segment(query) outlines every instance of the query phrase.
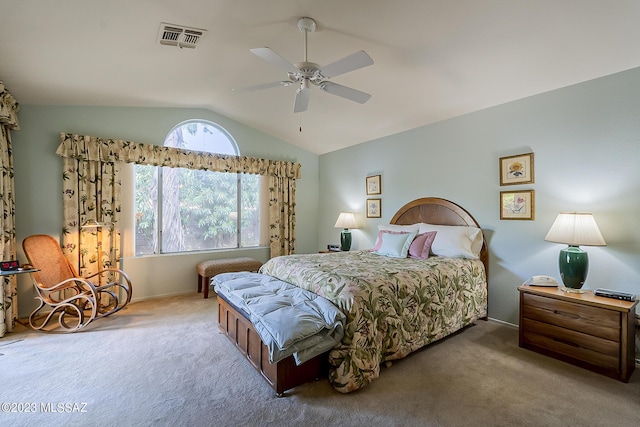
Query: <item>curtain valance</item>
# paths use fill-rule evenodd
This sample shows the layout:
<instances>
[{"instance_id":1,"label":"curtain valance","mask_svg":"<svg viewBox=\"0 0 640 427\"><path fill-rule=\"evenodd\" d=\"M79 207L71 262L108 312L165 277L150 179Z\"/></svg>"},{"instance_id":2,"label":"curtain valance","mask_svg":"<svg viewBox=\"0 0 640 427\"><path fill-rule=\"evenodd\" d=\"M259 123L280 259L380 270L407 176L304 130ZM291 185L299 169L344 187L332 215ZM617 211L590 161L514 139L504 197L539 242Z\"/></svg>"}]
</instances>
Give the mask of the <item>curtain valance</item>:
<instances>
[{"instance_id":1,"label":"curtain valance","mask_svg":"<svg viewBox=\"0 0 640 427\"><path fill-rule=\"evenodd\" d=\"M18 118L17 115L19 108L19 104L15 99L5 88L4 84L0 81L0 124L10 130L19 130Z\"/></svg>"},{"instance_id":2,"label":"curtain valance","mask_svg":"<svg viewBox=\"0 0 640 427\"><path fill-rule=\"evenodd\" d=\"M293 179L301 179L301 165L297 163L240 156L230 156L133 142L129 141L108 139L65 133L60 134L61 143L56 152L59 156L107 163L120 162L159 166L180 167L217 172L242 173L265 175Z\"/></svg>"}]
</instances>

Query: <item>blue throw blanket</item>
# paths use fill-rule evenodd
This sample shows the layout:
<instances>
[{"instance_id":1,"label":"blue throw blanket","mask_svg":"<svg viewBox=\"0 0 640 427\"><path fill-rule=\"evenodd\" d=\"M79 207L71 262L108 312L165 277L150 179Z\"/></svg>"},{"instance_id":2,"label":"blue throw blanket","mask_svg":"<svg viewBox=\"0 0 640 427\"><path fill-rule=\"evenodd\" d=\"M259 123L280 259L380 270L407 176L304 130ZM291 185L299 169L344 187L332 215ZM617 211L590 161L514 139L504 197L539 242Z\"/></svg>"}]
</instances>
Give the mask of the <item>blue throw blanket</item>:
<instances>
[{"instance_id":1,"label":"blue throw blanket","mask_svg":"<svg viewBox=\"0 0 640 427\"><path fill-rule=\"evenodd\" d=\"M245 312L262 340L269 350L269 361L275 363L293 354L297 366L329 350L339 343L344 334L345 315L329 301L313 293L267 275L245 272L225 273L214 276L212 280L216 292L237 308Z\"/></svg>"}]
</instances>

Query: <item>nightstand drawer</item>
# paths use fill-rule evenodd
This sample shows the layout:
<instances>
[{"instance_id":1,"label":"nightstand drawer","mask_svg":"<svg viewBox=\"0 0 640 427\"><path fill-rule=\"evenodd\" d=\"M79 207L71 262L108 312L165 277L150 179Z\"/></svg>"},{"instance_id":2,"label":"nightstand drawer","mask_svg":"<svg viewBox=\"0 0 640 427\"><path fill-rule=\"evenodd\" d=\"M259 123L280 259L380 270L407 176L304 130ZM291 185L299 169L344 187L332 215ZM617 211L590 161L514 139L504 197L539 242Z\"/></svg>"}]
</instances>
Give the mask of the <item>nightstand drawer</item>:
<instances>
[{"instance_id":1,"label":"nightstand drawer","mask_svg":"<svg viewBox=\"0 0 640 427\"><path fill-rule=\"evenodd\" d=\"M605 310L581 304L565 301L529 294L522 294L523 302L523 317L574 331L581 332L593 336L616 342L620 342L620 313L612 310Z\"/></svg>"},{"instance_id":2,"label":"nightstand drawer","mask_svg":"<svg viewBox=\"0 0 640 427\"><path fill-rule=\"evenodd\" d=\"M618 343L560 327L524 318L523 344L530 344L554 353L599 366L614 372L619 370L619 356L620 348Z\"/></svg>"}]
</instances>

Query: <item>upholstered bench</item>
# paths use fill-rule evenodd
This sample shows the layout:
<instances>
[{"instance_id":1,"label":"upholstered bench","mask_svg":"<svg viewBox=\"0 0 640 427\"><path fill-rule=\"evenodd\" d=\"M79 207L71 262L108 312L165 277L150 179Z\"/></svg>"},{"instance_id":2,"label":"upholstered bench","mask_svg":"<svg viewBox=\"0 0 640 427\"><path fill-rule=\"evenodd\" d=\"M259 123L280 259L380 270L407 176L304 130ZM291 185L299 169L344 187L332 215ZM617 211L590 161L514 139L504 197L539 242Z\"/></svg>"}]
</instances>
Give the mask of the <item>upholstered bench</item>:
<instances>
[{"instance_id":1,"label":"upholstered bench","mask_svg":"<svg viewBox=\"0 0 640 427\"><path fill-rule=\"evenodd\" d=\"M238 258L232 258L203 261L197 264L196 269L198 276L198 294L204 290L204 299L208 298L210 285L210 278L220 273L235 272L240 272L244 271L255 272L262 266L262 262L256 260L248 257L242 257Z\"/></svg>"}]
</instances>

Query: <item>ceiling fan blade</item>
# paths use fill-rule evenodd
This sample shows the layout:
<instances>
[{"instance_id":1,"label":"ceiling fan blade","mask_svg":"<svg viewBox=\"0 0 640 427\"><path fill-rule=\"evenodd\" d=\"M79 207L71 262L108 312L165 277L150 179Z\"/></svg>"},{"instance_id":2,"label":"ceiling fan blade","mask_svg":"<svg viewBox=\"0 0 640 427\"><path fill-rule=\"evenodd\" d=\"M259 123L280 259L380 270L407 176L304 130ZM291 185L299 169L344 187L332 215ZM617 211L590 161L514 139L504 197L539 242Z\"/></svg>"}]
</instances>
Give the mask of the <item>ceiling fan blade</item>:
<instances>
[{"instance_id":1,"label":"ceiling fan blade","mask_svg":"<svg viewBox=\"0 0 640 427\"><path fill-rule=\"evenodd\" d=\"M327 78L335 77L339 75L365 67L373 64L374 63L371 57L363 50L362 50L336 61L321 68L321 74Z\"/></svg>"},{"instance_id":2,"label":"ceiling fan blade","mask_svg":"<svg viewBox=\"0 0 640 427\"><path fill-rule=\"evenodd\" d=\"M280 81L276 82L273 82L261 84L254 85L238 88L233 88L232 91L239 92L246 92L259 90L266 89L274 87L285 87L289 86L294 83L290 81Z\"/></svg>"},{"instance_id":3,"label":"ceiling fan blade","mask_svg":"<svg viewBox=\"0 0 640 427\"><path fill-rule=\"evenodd\" d=\"M295 73L299 71L294 65L271 49L267 47L260 48L256 48L250 49L251 52L265 61L271 64L288 72Z\"/></svg>"},{"instance_id":4,"label":"ceiling fan blade","mask_svg":"<svg viewBox=\"0 0 640 427\"><path fill-rule=\"evenodd\" d=\"M321 90L328 93L342 97L349 100L357 102L363 104L367 102L371 97L371 95L367 93L359 91L355 89L331 82L325 81L318 85Z\"/></svg>"},{"instance_id":5,"label":"ceiling fan blade","mask_svg":"<svg viewBox=\"0 0 640 427\"><path fill-rule=\"evenodd\" d=\"M296 91L296 95L294 105L294 113L302 112L307 110L310 96L310 88L303 86Z\"/></svg>"}]
</instances>

